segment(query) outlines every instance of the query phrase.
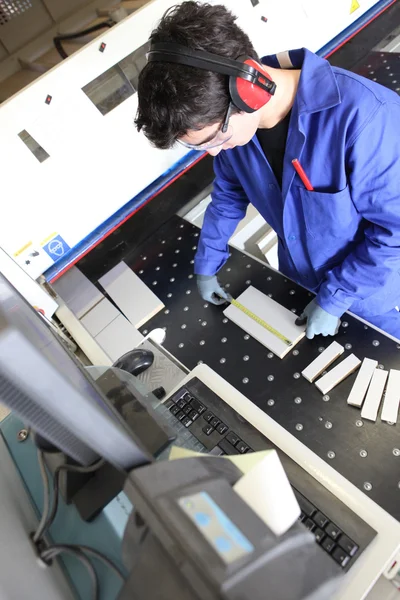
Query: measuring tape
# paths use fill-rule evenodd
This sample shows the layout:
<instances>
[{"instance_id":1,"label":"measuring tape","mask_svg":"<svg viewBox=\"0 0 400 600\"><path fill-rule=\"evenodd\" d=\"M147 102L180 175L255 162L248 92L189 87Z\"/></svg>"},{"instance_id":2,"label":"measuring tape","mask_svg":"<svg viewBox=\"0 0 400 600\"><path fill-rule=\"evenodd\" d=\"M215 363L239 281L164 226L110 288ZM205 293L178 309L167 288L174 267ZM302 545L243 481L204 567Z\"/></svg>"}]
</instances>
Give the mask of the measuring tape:
<instances>
[{"instance_id":1,"label":"measuring tape","mask_svg":"<svg viewBox=\"0 0 400 600\"><path fill-rule=\"evenodd\" d=\"M284 342L287 346L291 346L292 342L262 319L236 300L229 296L229 302L241 311L260 325L266 329L275 336Z\"/></svg>"}]
</instances>

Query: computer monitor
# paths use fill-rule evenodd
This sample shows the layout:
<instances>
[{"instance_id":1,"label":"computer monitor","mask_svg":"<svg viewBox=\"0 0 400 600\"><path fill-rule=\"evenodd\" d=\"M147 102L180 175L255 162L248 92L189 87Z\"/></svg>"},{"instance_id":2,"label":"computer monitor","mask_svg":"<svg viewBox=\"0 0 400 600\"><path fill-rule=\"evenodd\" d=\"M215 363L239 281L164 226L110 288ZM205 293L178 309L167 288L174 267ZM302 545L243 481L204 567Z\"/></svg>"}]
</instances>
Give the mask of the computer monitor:
<instances>
[{"instance_id":1,"label":"computer monitor","mask_svg":"<svg viewBox=\"0 0 400 600\"><path fill-rule=\"evenodd\" d=\"M112 404L100 390L85 370L40 314L35 311L4 276L0 274L0 400L18 415L23 421L64 453L82 465L90 465L101 456L119 469L128 470L151 462L152 458Z\"/></svg>"}]
</instances>

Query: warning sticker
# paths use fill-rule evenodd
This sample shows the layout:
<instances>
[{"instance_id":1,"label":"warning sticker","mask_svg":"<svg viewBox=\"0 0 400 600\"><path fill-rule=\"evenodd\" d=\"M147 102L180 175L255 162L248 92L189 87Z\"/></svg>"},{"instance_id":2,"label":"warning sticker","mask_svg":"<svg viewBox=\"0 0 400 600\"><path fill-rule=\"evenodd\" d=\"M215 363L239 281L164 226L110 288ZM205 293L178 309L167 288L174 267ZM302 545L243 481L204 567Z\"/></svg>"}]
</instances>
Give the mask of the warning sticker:
<instances>
[{"instance_id":1,"label":"warning sticker","mask_svg":"<svg viewBox=\"0 0 400 600\"><path fill-rule=\"evenodd\" d=\"M70 249L70 248L60 235L56 235L56 236L43 246L44 251L55 261L66 254Z\"/></svg>"},{"instance_id":2,"label":"warning sticker","mask_svg":"<svg viewBox=\"0 0 400 600\"><path fill-rule=\"evenodd\" d=\"M21 248L16 252L14 253L14 257L18 257L20 255L31 246L32 246L32 241L29 241Z\"/></svg>"},{"instance_id":3,"label":"warning sticker","mask_svg":"<svg viewBox=\"0 0 400 600\"><path fill-rule=\"evenodd\" d=\"M350 14L354 13L356 10L360 8L360 4L358 0L351 0Z\"/></svg>"}]
</instances>

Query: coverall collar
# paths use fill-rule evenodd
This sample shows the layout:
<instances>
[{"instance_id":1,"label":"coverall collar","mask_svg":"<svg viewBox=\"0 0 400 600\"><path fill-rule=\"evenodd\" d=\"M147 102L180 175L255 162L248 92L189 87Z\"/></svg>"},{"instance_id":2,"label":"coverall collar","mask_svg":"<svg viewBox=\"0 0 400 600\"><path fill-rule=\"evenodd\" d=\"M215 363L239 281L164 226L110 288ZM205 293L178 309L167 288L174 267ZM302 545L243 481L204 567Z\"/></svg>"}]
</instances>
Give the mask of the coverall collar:
<instances>
[{"instance_id":1,"label":"coverall collar","mask_svg":"<svg viewBox=\"0 0 400 600\"><path fill-rule=\"evenodd\" d=\"M314 113L331 108L339 104L341 100L340 92L333 72L330 64L324 59L304 48L284 52L274 55L266 56L262 58L262 63L273 68L296 69L301 69L301 73L296 98L299 114L308 113Z\"/></svg>"}]
</instances>

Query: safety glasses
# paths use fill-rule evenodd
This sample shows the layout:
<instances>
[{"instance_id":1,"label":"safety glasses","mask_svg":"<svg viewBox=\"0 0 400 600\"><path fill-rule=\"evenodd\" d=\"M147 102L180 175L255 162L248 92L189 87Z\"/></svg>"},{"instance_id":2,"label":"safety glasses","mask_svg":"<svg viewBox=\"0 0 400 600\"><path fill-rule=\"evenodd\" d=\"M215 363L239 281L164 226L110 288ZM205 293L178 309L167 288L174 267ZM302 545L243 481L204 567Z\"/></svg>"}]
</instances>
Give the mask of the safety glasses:
<instances>
[{"instance_id":1,"label":"safety glasses","mask_svg":"<svg viewBox=\"0 0 400 600\"><path fill-rule=\"evenodd\" d=\"M211 139L204 142L200 144L191 144L178 139L177 141L182 145L190 149L194 149L199 151L206 150L218 147L230 140L233 134L233 129L229 122L233 106L232 107L232 103L230 103L223 122L221 128L217 132Z\"/></svg>"}]
</instances>

